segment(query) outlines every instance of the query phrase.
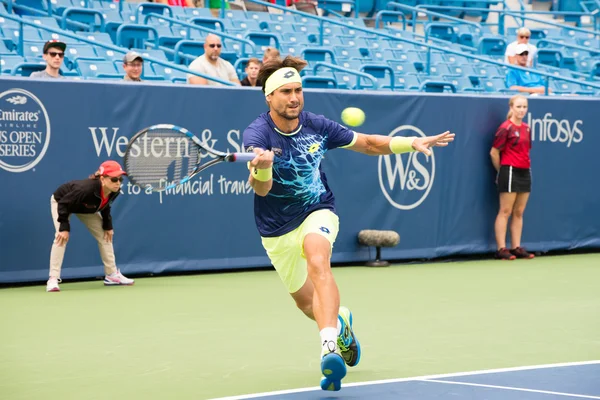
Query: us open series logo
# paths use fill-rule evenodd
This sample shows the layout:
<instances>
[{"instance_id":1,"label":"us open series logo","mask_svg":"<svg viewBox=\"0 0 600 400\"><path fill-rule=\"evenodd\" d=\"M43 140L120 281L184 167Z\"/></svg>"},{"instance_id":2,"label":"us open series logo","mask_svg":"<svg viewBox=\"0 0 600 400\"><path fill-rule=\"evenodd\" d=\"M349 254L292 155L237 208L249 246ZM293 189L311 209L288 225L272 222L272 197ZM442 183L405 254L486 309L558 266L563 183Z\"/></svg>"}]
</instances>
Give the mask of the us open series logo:
<instances>
[{"instance_id":1,"label":"us open series logo","mask_svg":"<svg viewBox=\"0 0 600 400\"><path fill-rule=\"evenodd\" d=\"M42 160L48 148L51 134L50 123L46 109L39 99L30 92L22 89L10 89L0 94L0 168L10 172L20 173L31 169Z\"/></svg>"}]
</instances>

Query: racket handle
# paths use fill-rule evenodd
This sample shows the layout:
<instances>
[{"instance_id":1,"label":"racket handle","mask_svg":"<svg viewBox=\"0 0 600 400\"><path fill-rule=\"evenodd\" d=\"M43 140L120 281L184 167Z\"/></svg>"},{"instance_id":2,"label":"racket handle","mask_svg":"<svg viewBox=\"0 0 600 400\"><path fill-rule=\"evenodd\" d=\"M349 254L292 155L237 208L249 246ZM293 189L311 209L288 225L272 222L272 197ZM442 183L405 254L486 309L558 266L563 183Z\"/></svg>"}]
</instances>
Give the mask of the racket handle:
<instances>
[{"instance_id":1,"label":"racket handle","mask_svg":"<svg viewBox=\"0 0 600 400\"><path fill-rule=\"evenodd\" d=\"M249 162L253 160L256 156L256 154L252 153L231 153L228 161L235 162Z\"/></svg>"}]
</instances>

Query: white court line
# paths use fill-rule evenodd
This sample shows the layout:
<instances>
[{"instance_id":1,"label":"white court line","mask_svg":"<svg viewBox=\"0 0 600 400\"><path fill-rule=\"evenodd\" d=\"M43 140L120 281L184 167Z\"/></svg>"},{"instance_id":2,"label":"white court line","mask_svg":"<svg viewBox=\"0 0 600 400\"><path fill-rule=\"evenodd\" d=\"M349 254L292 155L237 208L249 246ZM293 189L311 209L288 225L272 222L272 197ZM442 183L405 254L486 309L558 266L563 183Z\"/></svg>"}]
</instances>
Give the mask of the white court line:
<instances>
[{"instance_id":1,"label":"white court line","mask_svg":"<svg viewBox=\"0 0 600 400\"><path fill-rule=\"evenodd\" d=\"M600 397L596 396L576 394L559 392L540 390L523 388L502 386L483 384L469 383L465 382L447 381L431 379L423 379L418 381L427 382L433 382L437 383L470 386L507 390L529 392L547 394L561 396L582 398L591 399L600 399Z\"/></svg>"},{"instance_id":2,"label":"white court line","mask_svg":"<svg viewBox=\"0 0 600 400\"><path fill-rule=\"evenodd\" d=\"M587 365L600 364L600 360L589 361L562 363L526 366L474 371L435 375L392 379L371 381L343 384L343 388L361 386L403 382L427 380L435 379L487 374L540 369L565 367ZM297 393L321 390L321 387L304 388L267 392L245 395L216 398L210 400L240 400Z\"/></svg>"}]
</instances>

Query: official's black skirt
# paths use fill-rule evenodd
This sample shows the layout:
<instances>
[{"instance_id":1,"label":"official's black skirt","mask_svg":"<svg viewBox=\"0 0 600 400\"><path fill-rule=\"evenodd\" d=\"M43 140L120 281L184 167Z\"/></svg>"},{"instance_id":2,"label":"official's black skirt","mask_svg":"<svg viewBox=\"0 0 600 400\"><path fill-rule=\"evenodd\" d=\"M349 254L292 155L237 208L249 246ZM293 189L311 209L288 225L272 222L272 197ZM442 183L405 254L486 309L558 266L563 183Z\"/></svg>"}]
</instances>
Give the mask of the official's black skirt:
<instances>
[{"instance_id":1,"label":"official's black skirt","mask_svg":"<svg viewBox=\"0 0 600 400\"><path fill-rule=\"evenodd\" d=\"M531 192L531 169L516 168L511 166L506 166L502 165L498 175L498 192L527 193Z\"/></svg>"}]
</instances>

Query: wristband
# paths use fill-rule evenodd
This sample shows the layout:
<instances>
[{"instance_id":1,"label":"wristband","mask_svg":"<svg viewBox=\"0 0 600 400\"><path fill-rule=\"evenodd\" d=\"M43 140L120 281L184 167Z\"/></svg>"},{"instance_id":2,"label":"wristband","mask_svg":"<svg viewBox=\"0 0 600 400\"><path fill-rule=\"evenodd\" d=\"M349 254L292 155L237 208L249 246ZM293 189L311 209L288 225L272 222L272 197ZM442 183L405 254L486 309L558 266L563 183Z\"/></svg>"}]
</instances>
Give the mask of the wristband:
<instances>
[{"instance_id":1,"label":"wristband","mask_svg":"<svg viewBox=\"0 0 600 400\"><path fill-rule=\"evenodd\" d=\"M252 170L252 174L253 178L257 180L262 182L266 182L272 179L272 168L265 169L261 169L253 168Z\"/></svg>"},{"instance_id":2,"label":"wristband","mask_svg":"<svg viewBox=\"0 0 600 400\"><path fill-rule=\"evenodd\" d=\"M393 137L389 143L389 147L393 154L397 154L415 151L412 145L416 137Z\"/></svg>"}]
</instances>

